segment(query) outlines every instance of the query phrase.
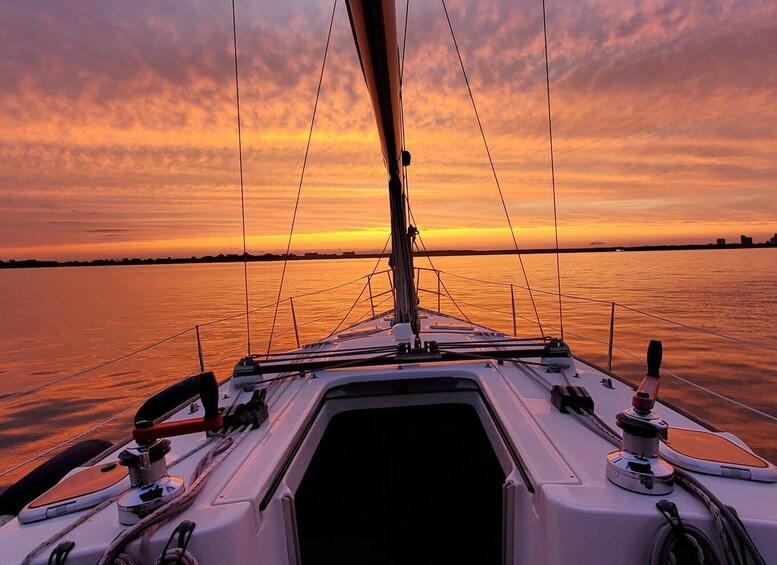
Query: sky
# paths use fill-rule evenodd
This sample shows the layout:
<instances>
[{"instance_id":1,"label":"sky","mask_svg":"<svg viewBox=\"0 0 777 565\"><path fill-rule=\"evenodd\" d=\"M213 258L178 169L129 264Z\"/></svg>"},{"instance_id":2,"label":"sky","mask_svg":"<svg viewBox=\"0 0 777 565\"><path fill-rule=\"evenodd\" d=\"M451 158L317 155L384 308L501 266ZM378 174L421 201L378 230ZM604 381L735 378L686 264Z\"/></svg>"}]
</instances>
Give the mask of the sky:
<instances>
[{"instance_id":1,"label":"sky","mask_svg":"<svg viewBox=\"0 0 777 565\"><path fill-rule=\"evenodd\" d=\"M0 259L76 259L183 256L242 252L240 187L230 0L50 2L0 2ZM546 0L559 246L709 243L721 237L737 242L741 233L763 242L777 231L777 4L773 0ZM333 2L236 0L243 149L247 248L250 253L283 252L287 246ZM414 159L408 171L410 204L425 247L432 249L507 249L512 240L440 2L415 0L409 6L403 91L407 146ZM541 0L448 0L447 4L518 243L523 249L555 245L542 24ZM380 251L389 235L388 198L380 147L343 0L338 2L291 247L292 252ZM403 28L406 4L397 2L399 29Z\"/></svg>"}]
</instances>

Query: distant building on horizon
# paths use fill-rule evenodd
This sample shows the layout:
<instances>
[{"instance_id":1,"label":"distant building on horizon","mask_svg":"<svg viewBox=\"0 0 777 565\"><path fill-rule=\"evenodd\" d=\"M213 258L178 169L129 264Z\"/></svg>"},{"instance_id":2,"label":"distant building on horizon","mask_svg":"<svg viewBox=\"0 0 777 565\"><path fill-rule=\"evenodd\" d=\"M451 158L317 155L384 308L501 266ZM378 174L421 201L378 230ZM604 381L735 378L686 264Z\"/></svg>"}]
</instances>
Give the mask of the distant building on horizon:
<instances>
[{"instance_id":1,"label":"distant building on horizon","mask_svg":"<svg viewBox=\"0 0 777 565\"><path fill-rule=\"evenodd\" d=\"M718 238L717 241L717 246L724 246L726 245L726 241L725 238Z\"/></svg>"},{"instance_id":2,"label":"distant building on horizon","mask_svg":"<svg viewBox=\"0 0 777 565\"><path fill-rule=\"evenodd\" d=\"M744 235L740 235L740 242L742 246L751 246L753 245L753 241L752 237Z\"/></svg>"}]
</instances>

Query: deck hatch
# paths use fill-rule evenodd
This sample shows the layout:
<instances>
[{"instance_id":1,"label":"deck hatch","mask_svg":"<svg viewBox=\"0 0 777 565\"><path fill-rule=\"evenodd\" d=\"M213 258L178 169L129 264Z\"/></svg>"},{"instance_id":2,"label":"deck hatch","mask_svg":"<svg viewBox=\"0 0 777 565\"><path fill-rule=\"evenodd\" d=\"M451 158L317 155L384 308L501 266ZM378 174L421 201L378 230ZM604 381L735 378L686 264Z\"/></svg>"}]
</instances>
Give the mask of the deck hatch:
<instances>
[{"instance_id":1,"label":"deck hatch","mask_svg":"<svg viewBox=\"0 0 777 565\"><path fill-rule=\"evenodd\" d=\"M500 563L503 550L503 488L506 476L475 408L466 402L441 404L358 409L338 413L331 418L295 494L295 503L302 563L379 561L388 563L407 561L458 563Z\"/></svg>"}]
</instances>

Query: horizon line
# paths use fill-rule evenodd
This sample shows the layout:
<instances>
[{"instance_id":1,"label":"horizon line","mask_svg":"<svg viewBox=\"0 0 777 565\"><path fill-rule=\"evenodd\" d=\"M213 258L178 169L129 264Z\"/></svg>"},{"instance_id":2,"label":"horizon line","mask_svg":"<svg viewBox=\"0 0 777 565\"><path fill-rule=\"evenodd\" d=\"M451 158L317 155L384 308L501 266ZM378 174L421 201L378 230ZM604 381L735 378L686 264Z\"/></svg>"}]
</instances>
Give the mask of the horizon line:
<instances>
[{"instance_id":1,"label":"horizon line","mask_svg":"<svg viewBox=\"0 0 777 565\"><path fill-rule=\"evenodd\" d=\"M0 260L0 268L56 267L79 266L94 266L193 263L238 262L245 260L252 262L290 260L348 259L387 257L391 254L376 252L359 252L355 251L329 252L308 251L300 253L274 253L268 252L255 254L249 253L223 253L181 257L139 257L107 258L83 260L62 260L16 259ZM585 247L510 249L443 249L414 253L414 257L435 256L493 255L518 254L535 254L609 252L621 251L626 252L686 250L767 248L777 247L777 242L745 243L667 244L626 246L611 246L601 245Z\"/></svg>"}]
</instances>

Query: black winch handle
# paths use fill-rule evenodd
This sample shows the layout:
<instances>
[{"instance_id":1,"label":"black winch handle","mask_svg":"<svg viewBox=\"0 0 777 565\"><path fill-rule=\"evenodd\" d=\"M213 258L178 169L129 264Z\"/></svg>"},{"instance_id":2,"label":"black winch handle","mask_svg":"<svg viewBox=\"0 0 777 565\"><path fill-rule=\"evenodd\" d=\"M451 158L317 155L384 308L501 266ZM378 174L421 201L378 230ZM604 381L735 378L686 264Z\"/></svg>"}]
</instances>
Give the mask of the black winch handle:
<instances>
[{"instance_id":1,"label":"black winch handle","mask_svg":"<svg viewBox=\"0 0 777 565\"><path fill-rule=\"evenodd\" d=\"M133 439L137 442L147 442L162 438L204 431L214 431L220 429L223 425L222 417L218 407L218 385L215 376L212 372L206 372L199 375L198 384L200 397L205 413L203 418L196 418L179 421L148 425L150 421L143 426L136 426L133 430Z\"/></svg>"},{"instance_id":2,"label":"black winch handle","mask_svg":"<svg viewBox=\"0 0 777 565\"><path fill-rule=\"evenodd\" d=\"M211 372L200 374L198 384L200 397L204 410L204 418L213 418L220 415L218 406L219 396L218 384L216 380L215 375Z\"/></svg>"},{"instance_id":3,"label":"black winch handle","mask_svg":"<svg viewBox=\"0 0 777 565\"><path fill-rule=\"evenodd\" d=\"M639 412L650 412L654 406L656 401L660 385L660 368L662 361L662 341L651 340L648 347L647 354L647 365L648 367L646 375L632 398L632 405L635 410Z\"/></svg>"}]
</instances>

